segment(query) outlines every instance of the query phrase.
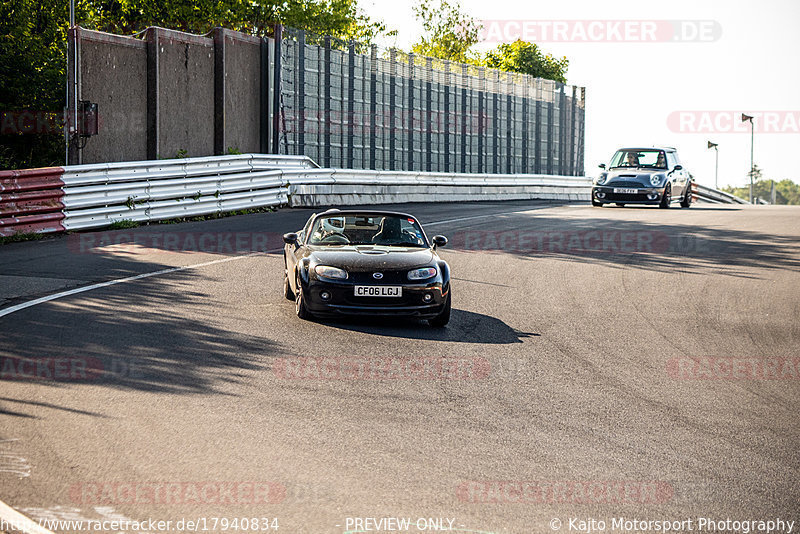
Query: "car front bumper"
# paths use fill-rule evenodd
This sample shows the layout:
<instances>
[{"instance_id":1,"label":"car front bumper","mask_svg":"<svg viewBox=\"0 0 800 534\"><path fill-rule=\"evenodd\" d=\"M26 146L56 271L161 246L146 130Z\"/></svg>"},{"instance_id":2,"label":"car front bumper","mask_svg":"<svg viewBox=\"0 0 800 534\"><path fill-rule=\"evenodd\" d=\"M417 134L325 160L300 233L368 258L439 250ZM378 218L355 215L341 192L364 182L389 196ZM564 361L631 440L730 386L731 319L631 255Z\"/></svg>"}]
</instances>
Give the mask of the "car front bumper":
<instances>
[{"instance_id":1,"label":"car front bumper","mask_svg":"<svg viewBox=\"0 0 800 534\"><path fill-rule=\"evenodd\" d=\"M312 279L307 282L301 281L303 294L307 309L313 314L319 316L365 316L369 315L384 316L400 316L427 319L435 317L441 313L444 308L449 284L443 288L442 281L435 279L429 283L415 284L399 284L402 289L402 297L355 297L355 283ZM425 295L431 296L429 302L424 299ZM325 292L329 298L323 298Z\"/></svg>"},{"instance_id":2,"label":"car front bumper","mask_svg":"<svg viewBox=\"0 0 800 534\"><path fill-rule=\"evenodd\" d=\"M592 186L592 197L596 202L607 203L646 204L656 205L660 203L663 197L665 191L665 187L655 188L636 188L636 193L614 193L614 186Z\"/></svg>"}]
</instances>

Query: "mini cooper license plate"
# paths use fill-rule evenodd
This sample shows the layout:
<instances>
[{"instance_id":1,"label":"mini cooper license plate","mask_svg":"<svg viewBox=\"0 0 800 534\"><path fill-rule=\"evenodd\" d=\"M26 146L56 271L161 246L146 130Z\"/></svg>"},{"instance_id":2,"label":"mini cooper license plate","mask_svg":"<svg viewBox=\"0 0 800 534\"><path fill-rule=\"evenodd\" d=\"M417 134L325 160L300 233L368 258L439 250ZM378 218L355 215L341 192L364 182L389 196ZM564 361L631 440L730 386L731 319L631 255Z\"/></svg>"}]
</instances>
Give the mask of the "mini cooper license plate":
<instances>
[{"instance_id":1,"label":"mini cooper license plate","mask_svg":"<svg viewBox=\"0 0 800 534\"><path fill-rule=\"evenodd\" d=\"M368 297L402 297L402 286L355 286L355 296Z\"/></svg>"},{"instance_id":2,"label":"mini cooper license plate","mask_svg":"<svg viewBox=\"0 0 800 534\"><path fill-rule=\"evenodd\" d=\"M625 194L636 194L640 191L634 188L614 188L613 191L614 193Z\"/></svg>"}]
</instances>

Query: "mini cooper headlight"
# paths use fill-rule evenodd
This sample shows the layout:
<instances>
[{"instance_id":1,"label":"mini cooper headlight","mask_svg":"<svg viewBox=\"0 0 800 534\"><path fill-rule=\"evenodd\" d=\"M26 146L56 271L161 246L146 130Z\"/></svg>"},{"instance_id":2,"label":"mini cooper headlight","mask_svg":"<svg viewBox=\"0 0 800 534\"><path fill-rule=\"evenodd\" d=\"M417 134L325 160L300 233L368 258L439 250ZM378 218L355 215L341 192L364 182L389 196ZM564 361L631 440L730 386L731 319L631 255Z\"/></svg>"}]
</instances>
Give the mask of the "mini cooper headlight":
<instances>
[{"instance_id":1,"label":"mini cooper headlight","mask_svg":"<svg viewBox=\"0 0 800 534\"><path fill-rule=\"evenodd\" d=\"M341 269L335 267L322 265L318 265L315 267L315 271L318 276L333 279L348 279L348 273Z\"/></svg>"},{"instance_id":2,"label":"mini cooper headlight","mask_svg":"<svg viewBox=\"0 0 800 534\"><path fill-rule=\"evenodd\" d=\"M664 175L660 174L655 174L651 176L650 181L651 185L656 187L660 185L664 178Z\"/></svg>"},{"instance_id":3,"label":"mini cooper headlight","mask_svg":"<svg viewBox=\"0 0 800 534\"><path fill-rule=\"evenodd\" d=\"M433 267L427 267L413 270L409 272L407 276L409 280L422 280L430 278L436 276L437 272L437 269Z\"/></svg>"},{"instance_id":4,"label":"mini cooper headlight","mask_svg":"<svg viewBox=\"0 0 800 534\"><path fill-rule=\"evenodd\" d=\"M605 183L607 179L608 175L606 173L602 173L597 177L596 182L597 185L601 185Z\"/></svg>"}]
</instances>

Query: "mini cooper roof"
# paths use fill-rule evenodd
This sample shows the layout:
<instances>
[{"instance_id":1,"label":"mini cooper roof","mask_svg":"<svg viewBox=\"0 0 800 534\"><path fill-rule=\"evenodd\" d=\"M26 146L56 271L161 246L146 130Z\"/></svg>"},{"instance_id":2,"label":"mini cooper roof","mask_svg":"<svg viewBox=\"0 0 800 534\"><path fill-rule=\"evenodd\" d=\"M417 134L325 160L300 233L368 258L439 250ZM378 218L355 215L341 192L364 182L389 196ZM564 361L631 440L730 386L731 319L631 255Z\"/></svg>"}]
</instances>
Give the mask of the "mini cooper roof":
<instances>
[{"instance_id":1,"label":"mini cooper roof","mask_svg":"<svg viewBox=\"0 0 800 534\"><path fill-rule=\"evenodd\" d=\"M659 146L654 146L650 147L625 147L617 149L617 151L632 151L653 150L662 150L666 152L674 152L678 151L673 147Z\"/></svg>"}]
</instances>

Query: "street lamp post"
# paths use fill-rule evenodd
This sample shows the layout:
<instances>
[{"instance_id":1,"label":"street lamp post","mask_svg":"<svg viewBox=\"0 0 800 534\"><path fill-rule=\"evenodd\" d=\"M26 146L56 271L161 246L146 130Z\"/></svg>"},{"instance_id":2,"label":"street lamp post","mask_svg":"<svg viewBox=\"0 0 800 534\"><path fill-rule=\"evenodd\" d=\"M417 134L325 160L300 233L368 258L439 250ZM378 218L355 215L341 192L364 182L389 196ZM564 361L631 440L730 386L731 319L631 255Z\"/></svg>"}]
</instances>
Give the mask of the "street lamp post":
<instances>
[{"instance_id":1,"label":"street lamp post","mask_svg":"<svg viewBox=\"0 0 800 534\"><path fill-rule=\"evenodd\" d=\"M715 148L715 189L719 189L718 186L718 144L708 141L708 149Z\"/></svg>"},{"instance_id":2,"label":"street lamp post","mask_svg":"<svg viewBox=\"0 0 800 534\"><path fill-rule=\"evenodd\" d=\"M751 157L750 180L750 187L749 200L752 205L754 198L754 187L753 183L754 175L754 120L753 122L754 117L742 113L741 118L741 122L750 122L751 126Z\"/></svg>"}]
</instances>

